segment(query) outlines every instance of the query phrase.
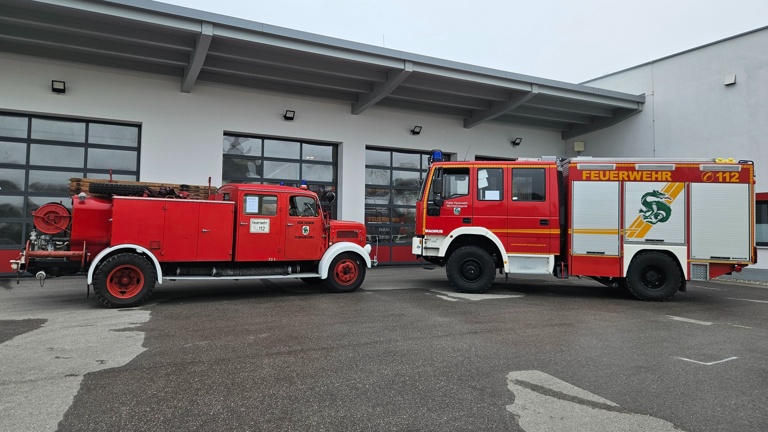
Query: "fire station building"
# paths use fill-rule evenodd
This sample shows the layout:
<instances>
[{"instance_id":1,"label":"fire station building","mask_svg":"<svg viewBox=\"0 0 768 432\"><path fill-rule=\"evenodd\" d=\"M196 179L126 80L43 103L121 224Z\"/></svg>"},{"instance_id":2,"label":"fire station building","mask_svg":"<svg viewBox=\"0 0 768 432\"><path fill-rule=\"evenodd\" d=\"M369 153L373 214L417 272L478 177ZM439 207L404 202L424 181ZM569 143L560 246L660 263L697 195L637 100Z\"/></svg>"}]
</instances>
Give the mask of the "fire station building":
<instances>
[{"instance_id":1,"label":"fire station building","mask_svg":"<svg viewBox=\"0 0 768 432\"><path fill-rule=\"evenodd\" d=\"M314 191L336 190L333 217L365 222L372 242L378 240L380 263L412 263L410 242L414 229L415 204L430 149L440 149L453 160L487 160L547 156L567 157L726 158L754 161L757 178L757 247L768 247L768 169L768 147L762 141L768 134L768 26L579 84L561 82L408 53L145 0L0 0L0 262L15 258L33 227L30 213L45 202L60 201L67 205L69 178L76 177L195 184L242 182L306 184ZM743 278L768 279L768 253L762 252L764 261L744 272Z\"/></svg>"}]
</instances>

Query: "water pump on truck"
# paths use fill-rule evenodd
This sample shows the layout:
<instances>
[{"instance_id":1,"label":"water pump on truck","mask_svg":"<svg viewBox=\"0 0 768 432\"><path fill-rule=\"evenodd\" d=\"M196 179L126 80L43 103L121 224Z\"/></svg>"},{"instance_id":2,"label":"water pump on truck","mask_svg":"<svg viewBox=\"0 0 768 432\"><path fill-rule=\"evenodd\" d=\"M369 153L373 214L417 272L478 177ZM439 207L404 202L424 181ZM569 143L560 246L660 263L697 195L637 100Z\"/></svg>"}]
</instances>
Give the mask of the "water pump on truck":
<instances>
[{"instance_id":1,"label":"water pump on truck","mask_svg":"<svg viewBox=\"0 0 768 432\"><path fill-rule=\"evenodd\" d=\"M624 287L641 300L663 301L686 289L687 280L706 281L756 263L754 166L751 161L727 159L696 159L684 160L599 158L581 157L564 160L549 158L503 161L442 162L442 152L433 150L432 162L417 203L416 231L411 252L427 261L445 267L449 281L459 291L477 293L486 291L492 283L497 270L502 274L551 274L559 278L574 276L589 277L607 285Z\"/></svg>"},{"instance_id":2,"label":"water pump on truck","mask_svg":"<svg viewBox=\"0 0 768 432\"><path fill-rule=\"evenodd\" d=\"M322 283L332 292L352 292L360 286L372 264L365 226L358 222L333 220L321 206L317 195L305 187L247 184L228 184L211 193L211 187L179 185L173 187L141 182L97 183L81 179L72 179L69 190L73 192L71 211L59 203L48 203L34 212L35 227L24 251L10 264L19 274L30 272L43 282L46 277L87 272L87 284L92 286L97 298L107 307L130 307L140 305L150 297L156 285L166 280L223 279L299 278L309 284Z\"/></svg>"}]
</instances>

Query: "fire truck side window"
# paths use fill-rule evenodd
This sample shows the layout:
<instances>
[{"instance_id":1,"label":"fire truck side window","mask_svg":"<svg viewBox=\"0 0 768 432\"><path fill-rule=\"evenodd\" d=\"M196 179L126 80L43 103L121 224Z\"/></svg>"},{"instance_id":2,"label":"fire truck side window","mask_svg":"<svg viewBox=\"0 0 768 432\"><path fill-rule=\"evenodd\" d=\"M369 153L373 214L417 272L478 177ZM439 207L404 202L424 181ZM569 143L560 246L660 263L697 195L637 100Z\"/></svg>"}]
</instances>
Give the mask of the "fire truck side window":
<instances>
[{"instance_id":1,"label":"fire truck side window","mask_svg":"<svg viewBox=\"0 0 768 432\"><path fill-rule=\"evenodd\" d=\"M497 168L479 168L477 171L477 196L479 200L492 201L500 201L504 198L503 187L503 169Z\"/></svg>"},{"instance_id":2,"label":"fire truck side window","mask_svg":"<svg viewBox=\"0 0 768 432\"><path fill-rule=\"evenodd\" d=\"M545 186L545 170L542 168L514 168L512 171L512 197L513 201L543 201L546 199Z\"/></svg>"},{"instance_id":3,"label":"fire truck side window","mask_svg":"<svg viewBox=\"0 0 768 432\"><path fill-rule=\"evenodd\" d=\"M442 199L449 199L467 195L469 194L469 168L445 168L441 170L435 170L435 175L439 175L442 174L443 182L443 191L436 191L432 188L429 194L429 201L434 201L434 197L435 193L442 193Z\"/></svg>"},{"instance_id":4,"label":"fire truck side window","mask_svg":"<svg viewBox=\"0 0 768 432\"><path fill-rule=\"evenodd\" d=\"M289 216L314 217L318 216L317 209L317 203L313 198L304 196L293 196L290 198L289 209Z\"/></svg>"},{"instance_id":5,"label":"fire truck side window","mask_svg":"<svg viewBox=\"0 0 768 432\"><path fill-rule=\"evenodd\" d=\"M244 197L243 209L245 215L252 215L273 216L277 214L277 196L269 195L263 195L249 194Z\"/></svg>"}]
</instances>

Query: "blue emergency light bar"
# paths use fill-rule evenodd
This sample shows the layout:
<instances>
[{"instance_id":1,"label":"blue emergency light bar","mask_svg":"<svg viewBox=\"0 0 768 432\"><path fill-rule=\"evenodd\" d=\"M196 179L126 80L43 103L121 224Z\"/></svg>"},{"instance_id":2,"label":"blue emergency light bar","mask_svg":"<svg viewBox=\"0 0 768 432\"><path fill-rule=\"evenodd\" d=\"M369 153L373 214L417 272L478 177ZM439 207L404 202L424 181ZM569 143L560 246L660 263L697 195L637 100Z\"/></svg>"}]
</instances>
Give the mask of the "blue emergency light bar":
<instances>
[{"instance_id":1,"label":"blue emergency light bar","mask_svg":"<svg viewBox=\"0 0 768 432\"><path fill-rule=\"evenodd\" d=\"M434 162L442 162L443 160L443 153L441 150L437 149L433 149L428 159L428 161L430 165Z\"/></svg>"}]
</instances>

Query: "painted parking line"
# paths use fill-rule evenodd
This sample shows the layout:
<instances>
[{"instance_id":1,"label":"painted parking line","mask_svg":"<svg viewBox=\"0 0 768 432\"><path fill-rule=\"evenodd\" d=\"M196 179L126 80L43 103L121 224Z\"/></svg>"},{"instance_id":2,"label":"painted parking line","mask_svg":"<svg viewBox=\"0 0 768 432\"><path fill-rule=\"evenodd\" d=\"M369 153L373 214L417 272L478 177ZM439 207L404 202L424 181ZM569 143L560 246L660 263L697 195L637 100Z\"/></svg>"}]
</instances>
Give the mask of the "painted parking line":
<instances>
[{"instance_id":1,"label":"painted parking line","mask_svg":"<svg viewBox=\"0 0 768 432\"><path fill-rule=\"evenodd\" d=\"M733 360L738 359L738 357L731 357L726 359L710 362L702 362L686 358L680 357L674 357L678 359L686 361L703 365L708 366L709 366Z\"/></svg>"},{"instance_id":2,"label":"painted parking line","mask_svg":"<svg viewBox=\"0 0 768 432\"><path fill-rule=\"evenodd\" d=\"M673 320L678 321L696 324L700 325L704 325L708 326L714 324L711 322L703 321L691 319L679 317L667 315L667 317Z\"/></svg>"},{"instance_id":3,"label":"painted parking line","mask_svg":"<svg viewBox=\"0 0 768 432\"><path fill-rule=\"evenodd\" d=\"M525 296L521 294L517 295L495 294L472 294L453 292L438 290L432 290L433 292L440 293L436 296L446 300L455 301L459 299L474 301L487 300L494 300L516 298L520 298Z\"/></svg>"},{"instance_id":4,"label":"painted parking line","mask_svg":"<svg viewBox=\"0 0 768 432\"><path fill-rule=\"evenodd\" d=\"M599 432L628 431L681 432L679 428L667 421L643 414L634 413L614 403L545 373L535 370L510 372L507 376L508 389L514 393L514 403L505 408L514 415L520 427L527 432L562 431L584 431Z\"/></svg>"},{"instance_id":5,"label":"painted parking line","mask_svg":"<svg viewBox=\"0 0 768 432\"><path fill-rule=\"evenodd\" d=\"M768 301L764 300L748 299L738 298L734 298L726 297L726 299L736 300L743 301L753 302L758 303L768 303Z\"/></svg>"}]
</instances>

